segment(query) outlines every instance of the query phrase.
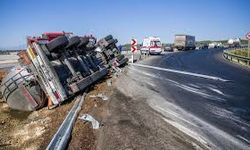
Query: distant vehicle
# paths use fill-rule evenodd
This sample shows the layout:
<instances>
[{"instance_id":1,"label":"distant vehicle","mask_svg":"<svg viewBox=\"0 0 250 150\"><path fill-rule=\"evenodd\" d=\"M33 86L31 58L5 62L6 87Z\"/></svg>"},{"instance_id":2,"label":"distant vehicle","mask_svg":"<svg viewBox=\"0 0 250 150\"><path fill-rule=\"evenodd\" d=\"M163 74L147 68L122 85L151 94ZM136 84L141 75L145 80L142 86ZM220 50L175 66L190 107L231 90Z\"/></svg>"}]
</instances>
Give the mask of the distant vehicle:
<instances>
[{"instance_id":1,"label":"distant vehicle","mask_svg":"<svg viewBox=\"0 0 250 150\"><path fill-rule=\"evenodd\" d=\"M206 43L202 44L201 45L199 48L200 49L208 49L209 45Z\"/></svg>"},{"instance_id":2,"label":"distant vehicle","mask_svg":"<svg viewBox=\"0 0 250 150\"><path fill-rule=\"evenodd\" d=\"M213 42L208 45L209 48L223 48L224 47L222 43L221 42L217 43L219 42Z\"/></svg>"},{"instance_id":3,"label":"distant vehicle","mask_svg":"<svg viewBox=\"0 0 250 150\"><path fill-rule=\"evenodd\" d=\"M219 43L217 43L217 47L219 48L223 48L224 46L221 42Z\"/></svg>"},{"instance_id":4,"label":"distant vehicle","mask_svg":"<svg viewBox=\"0 0 250 150\"><path fill-rule=\"evenodd\" d=\"M170 52L174 51L174 49L172 45L168 45L164 47L164 51L169 51Z\"/></svg>"},{"instance_id":5,"label":"distant vehicle","mask_svg":"<svg viewBox=\"0 0 250 150\"><path fill-rule=\"evenodd\" d=\"M240 47L241 43L239 38L234 38L236 39L229 39L228 42L228 46L231 48Z\"/></svg>"},{"instance_id":6,"label":"distant vehicle","mask_svg":"<svg viewBox=\"0 0 250 150\"><path fill-rule=\"evenodd\" d=\"M155 37L154 36L150 37L147 37L143 39L142 48L141 46L141 51L142 53L155 54L161 54L162 50L162 46L161 41L159 37Z\"/></svg>"},{"instance_id":7,"label":"distant vehicle","mask_svg":"<svg viewBox=\"0 0 250 150\"><path fill-rule=\"evenodd\" d=\"M186 35L182 34L178 34L176 35L175 36L174 47L178 49L179 50L192 50L190 49L194 50L196 48L195 43L195 36Z\"/></svg>"},{"instance_id":8,"label":"distant vehicle","mask_svg":"<svg viewBox=\"0 0 250 150\"><path fill-rule=\"evenodd\" d=\"M208 47L211 48L217 48L218 46L216 45L219 45L215 42L211 42L213 43L209 43Z\"/></svg>"}]
</instances>

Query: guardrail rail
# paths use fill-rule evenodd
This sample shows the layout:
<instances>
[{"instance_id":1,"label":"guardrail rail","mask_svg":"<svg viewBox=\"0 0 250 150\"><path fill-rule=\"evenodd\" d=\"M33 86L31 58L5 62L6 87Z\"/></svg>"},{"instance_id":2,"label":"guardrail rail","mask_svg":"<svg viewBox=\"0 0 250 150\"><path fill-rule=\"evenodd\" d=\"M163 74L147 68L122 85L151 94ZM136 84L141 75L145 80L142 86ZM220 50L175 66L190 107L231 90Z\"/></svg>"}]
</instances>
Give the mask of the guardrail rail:
<instances>
[{"instance_id":1,"label":"guardrail rail","mask_svg":"<svg viewBox=\"0 0 250 150\"><path fill-rule=\"evenodd\" d=\"M225 59L226 58L227 60L235 62L243 65L250 66L250 57L246 57L238 55L232 53L232 51L234 51L238 49L240 48L238 48L236 49L228 49L223 51L223 55Z\"/></svg>"}]
</instances>

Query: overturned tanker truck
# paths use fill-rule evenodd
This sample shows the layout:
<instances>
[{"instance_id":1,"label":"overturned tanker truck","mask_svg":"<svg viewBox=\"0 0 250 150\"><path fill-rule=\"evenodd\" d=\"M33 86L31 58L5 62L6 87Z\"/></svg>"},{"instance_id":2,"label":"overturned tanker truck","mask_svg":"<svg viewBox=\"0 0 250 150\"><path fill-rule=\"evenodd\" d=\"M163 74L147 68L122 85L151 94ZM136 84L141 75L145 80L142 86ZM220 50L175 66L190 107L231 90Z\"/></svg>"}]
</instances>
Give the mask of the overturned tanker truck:
<instances>
[{"instance_id":1,"label":"overturned tanker truck","mask_svg":"<svg viewBox=\"0 0 250 150\"><path fill-rule=\"evenodd\" d=\"M72 33L60 32L43 33L41 37L31 37L27 38L27 45L26 56L23 56L21 66L12 69L2 81L1 86L1 91L4 101L6 101L10 108L25 111L33 111L43 107L48 101L52 102L52 106L57 106L64 101L76 95L100 79L107 75L110 70L116 71L127 63L128 59L121 55L116 45L117 41L110 35L102 39L97 42L96 38L92 36L86 36L82 37L73 35Z\"/></svg>"}]
</instances>

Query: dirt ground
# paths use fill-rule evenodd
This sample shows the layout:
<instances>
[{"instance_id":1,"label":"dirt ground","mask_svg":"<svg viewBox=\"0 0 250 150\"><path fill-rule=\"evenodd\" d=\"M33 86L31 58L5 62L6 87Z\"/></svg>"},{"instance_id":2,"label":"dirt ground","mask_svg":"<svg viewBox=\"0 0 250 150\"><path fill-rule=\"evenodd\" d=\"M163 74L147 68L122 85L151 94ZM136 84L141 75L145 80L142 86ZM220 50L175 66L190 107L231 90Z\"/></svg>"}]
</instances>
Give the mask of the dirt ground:
<instances>
[{"instance_id":1,"label":"dirt ground","mask_svg":"<svg viewBox=\"0 0 250 150\"><path fill-rule=\"evenodd\" d=\"M57 130L58 126L60 125L64 118L67 112L71 107L74 103L69 103L55 109L49 110L46 108L33 112L22 112L11 110L8 107L6 103L0 103L0 120L1 124L0 141L0 149L44 149L43 142L49 140L47 135L50 135Z\"/></svg>"},{"instance_id":2,"label":"dirt ground","mask_svg":"<svg viewBox=\"0 0 250 150\"><path fill-rule=\"evenodd\" d=\"M147 104L145 99L138 97L129 97L117 89L115 82L122 79L118 78L107 79L112 82L112 86L108 86L106 79L98 83L89 90L80 112L79 117L86 113L92 115L102 126L98 129L92 129L91 123L78 119L77 119L72 132L72 136L67 149L73 150L77 149L92 150L114 150L127 149L125 150L136 149L204 149L197 142L164 121L158 112L156 112ZM52 110L46 108L33 112L21 112L10 110L5 103L0 103L0 126L1 130L0 135L0 149L29 149L33 150L38 149L45 149L61 124L74 103L74 99ZM105 101L99 98L90 97L90 95L96 95L101 93L109 97L109 99Z\"/></svg>"},{"instance_id":3,"label":"dirt ground","mask_svg":"<svg viewBox=\"0 0 250 150\"><path fill-rule=\"evenodd\" d=\"M108 103L113 92L112 91L112 87L107 85L106 81L102 81L104 82L98 84L98 85L93 87L87 95L82 108L79 114L79 117L83 115L84 114L88 114L95 118L100 124L100 129L96 129L96 130L92 129L92 127L91 123L78 119L77 120L72 133L72 137L68 147L69 150L81 149L88 150L95 150L97 146L97 137L99 134L99 130L105 126L105 124L103 124L103 118L108 114L106 114ZM94 95L100 94L100 93L108 97L109 99L105 101L99 98L93 98L89 96Z\"/></svg>"},{"instance_id":4,"label":"dirt ground","mask_svg":"<svg viewBox=\"0 0 250 150\"><path fill-rule=\"evenodd\" d=\"M0 83L4 77L4 75L5 77L7 73L6 72L4 69L0 69Z\"/></svg>"},{"instance_id":5,"label":"dirt ground","mask_svg":"<svg viewBox=\"0 0 250 150\"><path fill-rule=\"evenodd\" d=\"M0 103L0 129L1 127L0 136L0 149L29 149L33 150L38 149L45 149L46 147L61 124L74 103L73 100L69 100L69 101L54 109L50 110L46 108L33 112L24 112L16 111L9 109L6 103ZM72 138L69 144L68 149L96 149L96 137L90 123L77 119L72 134ZM95 95L101 93L109 97L111 92L111 87L108 87L105 79L92 87L87 95L83 105L82 109L79 114L79 116L86 113L90 114L94 116L102 116L102 112L104 108L105 101L104 101L99 98L92 98L88 95ZM103 117L97 117L98 122Z\"/></svg>"}]
</instances>

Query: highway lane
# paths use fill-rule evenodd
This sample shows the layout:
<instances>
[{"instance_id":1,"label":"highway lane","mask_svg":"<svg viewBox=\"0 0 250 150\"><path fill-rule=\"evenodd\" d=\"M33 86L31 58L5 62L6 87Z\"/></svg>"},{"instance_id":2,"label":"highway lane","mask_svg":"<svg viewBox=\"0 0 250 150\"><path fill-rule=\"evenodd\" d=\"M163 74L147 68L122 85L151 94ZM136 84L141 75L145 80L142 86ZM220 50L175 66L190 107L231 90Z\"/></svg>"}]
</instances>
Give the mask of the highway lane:
<instances>
[{"instance_id":1,"label":"highway lane","mask_svg":"<svg viewBox=\"0 0 250 150\"><path fill-rule=\"evenodd\" d=\"M130 67L132 71L143 76L149 77L155 83L151 87L151 89L157 92L168 101L177 105L184 109L186 112L191 114L212 126L211 128L202 128L202 124L198 122L193 123L201 127L199 130L195 130L207 138L215 145L223 149L244 149L250 145L250 69L225 61L222 56L222 49L210 49L208 50L201 50L181 52L171 53L164 54L160 56L152 56L149 60L143 61L139 64L154 66L155 68L136 66ZM195 122L195 121L187 117L181 116L188 122ZM222 132L217 135L211 135L215 132ZM239 140L241 142L234 144L235 140ZM162 107L161 109L166 111L167 108ZM244 143L245 147L241 147ZM150 83L150 82L146 80L144 81Z\"/></svg>"}]
</instances>

